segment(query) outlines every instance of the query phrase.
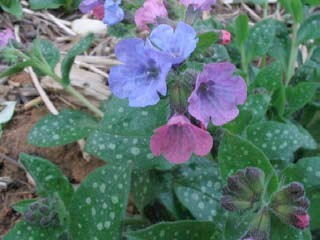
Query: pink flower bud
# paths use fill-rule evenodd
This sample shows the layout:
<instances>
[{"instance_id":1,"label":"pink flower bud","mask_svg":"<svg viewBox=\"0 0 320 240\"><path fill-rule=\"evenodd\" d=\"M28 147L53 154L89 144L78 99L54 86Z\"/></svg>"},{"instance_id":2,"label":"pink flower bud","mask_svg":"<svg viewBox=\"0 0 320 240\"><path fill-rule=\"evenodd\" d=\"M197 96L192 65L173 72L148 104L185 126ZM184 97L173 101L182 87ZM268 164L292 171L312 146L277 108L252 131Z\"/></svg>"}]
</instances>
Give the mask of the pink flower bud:
<instances>
[{"instance_id":1,"label":"pink flower bud","mask_svg":"<svg viewBox=\"0 0 320 240\"><path fill-rule=\"evenodd\" d=\"M302 211L297 211L294 215L294 219L293 224L294 226L300 229L304 229L308 227L309 227L310 222L310 218L308 214L306 212Z\"/></svg>"},{"instance_id":2,"label":"pink flower bud","mask_svg":"<svg viewBox=\"0 0 320 240\"><path fill-rule=\"evenodd\" d=\"M225 30L221 30L220 33L220 44L226 45L230 43L231 41L231 36L230 32L229 32Z\"/></svg>"}]
</instances>

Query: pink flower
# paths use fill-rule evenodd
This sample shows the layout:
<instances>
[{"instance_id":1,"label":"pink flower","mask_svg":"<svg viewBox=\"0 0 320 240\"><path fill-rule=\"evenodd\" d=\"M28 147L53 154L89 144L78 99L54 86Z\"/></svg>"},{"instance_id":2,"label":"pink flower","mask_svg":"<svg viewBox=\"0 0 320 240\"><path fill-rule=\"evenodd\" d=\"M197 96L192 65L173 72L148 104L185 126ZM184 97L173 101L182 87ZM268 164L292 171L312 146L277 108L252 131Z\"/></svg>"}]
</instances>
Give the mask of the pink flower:
<instances>
[{"instance_id":1,"label":"pink flower","mask_svg":"<svg viewBox=\"0 0 320 240\"><path fill-rule=\"evenodd\" d=\"M203 72L198 75L195 88L188 100L189 103L188 110L191 115L200 121L206 126L207 126L210 120L214 125L219 126L225 124L234 119L238 116L239 112L237 105L244 104L247 96L247 87L245 81L239 76L233 76L234 71L236 70L235 66L230 63L225 62L223 63L210 63L205 66Z\"/></svg>"},{"instance_id":2,"label":"pink flower","mask_svg":"<svg viewBox=\"0 0 320 240\"><path fill-rule=\"evenodd\" d=\"M148 24L156 24L157 22L157 17L167 17L168 13L166 8L163 2L163 0L146 0L141 8L138 9L135 14L135 22L138 27L142 30L145 30L150 31Z\"/></svg>"},{"instance_id":3,"label":"pink flower","mask_svg":"<svg viewBox=\"0 0 320 240\"><path fill-rule=\"evenodd\" d=\"M162 153L166 159L174 164L178 164L186 162L191 156L193 152L198 155L203 156L209 153L211 149L213 144L213 140L210 134L206 131L190 123L190 120L185 116L176 114L170 118L167 124L155 130L154 134L151 138L150 147L151 145L151 150L155 156L160 156Z\"/></svg>"},{"instance_id":4,"label":"pink flower","mask_svg":"<svg viewBox=\"0 0 320 240\"><path fill-rule=\"evenodd\" d=\"M230 32L229 32L225 30L221 30L220 33L220 44L226 45L230 43L231 41L231 36Z\"/></svg>"},{"instance_id":5,"label":"pink flower","mask_svg":"<svg viewBox=\"0 0 320 240\"><path fill-rule=\"evenodd\" d=\"M210 10L211 6L215 4L216 2L216 0L180 0L181 3L187 7L190 5L192 5L194 9L195 10L200 9L201 11L205 11Z\"/></svg>"},{"instance_id":6,"label":"pink flower","mask_svg":"<svg viewBox=\"0 0 320 240\"><path fill-rule=\"evenodd\" d=\"M294 216L295 220L293 224L296 227L300 229L304 229L308 227L309 227L310 222L310 218L308 214L306 213L300 212L302 213L296 212L296 214Z\"/></svg>"},{"instance_id":7,"label":"pink flower","mask_svg":"<svg viewBox=\"0 0 320 240\"><path fill-rule=\"evenodd\" d=\"M99 5L94 8L93 9L93 14L97 19L102 20L104 17L104 5Z\"/></svg>"},{"instance_id":8,"label":"pink flower","mask_svg":"<svg viewBox=\"0 0 320 240\"><path fill-rule=\"evenodd\" d=\"M3 47L7 45L10 39L15 39L13 31L9 28L4 29L6 30L0 31L0 47Z\"/></svg>"}]
</instances>

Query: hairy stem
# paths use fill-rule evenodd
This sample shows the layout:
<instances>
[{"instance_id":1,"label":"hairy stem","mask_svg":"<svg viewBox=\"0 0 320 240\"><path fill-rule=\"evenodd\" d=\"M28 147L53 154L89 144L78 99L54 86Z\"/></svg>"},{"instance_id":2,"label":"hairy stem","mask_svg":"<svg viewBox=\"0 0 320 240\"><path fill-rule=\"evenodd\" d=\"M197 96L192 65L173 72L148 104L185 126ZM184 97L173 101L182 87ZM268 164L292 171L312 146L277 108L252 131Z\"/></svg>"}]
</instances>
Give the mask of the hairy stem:
<instances>
[{"instance_id":1,"label":"hairy stem","mask_svg":"<svg viewBox=\"0 0 320 240\"><path fill-rule=\"evenodd\" d=\"M296 61L298 54L298 49L299 45L297 42L297 35L299 28L299 24L295 23L293 26L292 38L290 54L289 62L287 70L285 86L288 86L294 74Z\"/></svg>"}]
</instances>

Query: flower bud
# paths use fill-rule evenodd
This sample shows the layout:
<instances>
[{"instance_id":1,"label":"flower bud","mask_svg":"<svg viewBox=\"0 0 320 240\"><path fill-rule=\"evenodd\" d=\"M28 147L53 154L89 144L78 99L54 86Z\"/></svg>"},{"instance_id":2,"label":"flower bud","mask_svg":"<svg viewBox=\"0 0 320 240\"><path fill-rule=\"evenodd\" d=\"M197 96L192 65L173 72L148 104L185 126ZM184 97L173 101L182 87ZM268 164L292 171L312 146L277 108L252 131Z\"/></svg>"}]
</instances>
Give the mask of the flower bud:
<instances>
[{"instance_id":1,"label":"flower bud","mask_svg":"<svg viewBox=\"0 0 320 240\"><path fill-rule=\"evenodd\" d=\"M225 45L229 44L231 41L231 36L230 32L229 32L225 30L220 30L220 34L219 43Z\"/></svg>"},{"instance_id":2,"label":"flower bud","mask_svg":"<svg viewBox=\"0 0 320 240\"><path fill-rule=\"evenodd\" d=\"M222 197L221 202L222 207L227 210L232 212L237 211L242 211L251 208L251 202L247 201L244 201L238 200L233 197L229 195L227 195Z\"/></svg>"},{"instance_id":3,"label":"flower bud","mask_svg":"<svg viewBox=\"0 0 320 240\"><path fill-rule=\"evenodd\" d=\"M299 209L300 210L297 210L291 215L290 220L293 226L295 226L297 228L302 230L308 227L309 227L310 223L310 218L307 212L307 211Z\"/></svg>"},{"instance_id":4,"label":"flower bud","mask_svg":"<svg viewBox=\"0 0 320 240\"><path fill-rule=\"evenodd\" d=\"M260 194L263 192L265 183L265 175L263 171L262 171L258 168L253 167L249 167L245 169L245 175L250 186L251 190L258 194Z\"/></svg>"},{"instance_id":5,"label":"flower bud","mask_svg":"<svg viewBox=\"0 0 320 240\"><path fill-rule=\"evenodd\" d=\"M289 204L294 203L294 202L305 194L304 187L301 183L297 182L293 182L285 186L280 190L273 195L271 204L272 206L276 206L282 204Z\"/></svg>"}]
</instances>

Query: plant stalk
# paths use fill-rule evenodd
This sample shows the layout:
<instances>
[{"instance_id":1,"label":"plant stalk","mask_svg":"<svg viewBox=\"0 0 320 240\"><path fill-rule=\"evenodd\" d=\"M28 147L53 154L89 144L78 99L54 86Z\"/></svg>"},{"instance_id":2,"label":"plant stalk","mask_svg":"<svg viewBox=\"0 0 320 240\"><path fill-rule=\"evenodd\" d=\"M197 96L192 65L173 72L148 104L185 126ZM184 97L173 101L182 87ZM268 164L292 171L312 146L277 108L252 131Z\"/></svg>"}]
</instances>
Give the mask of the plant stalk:
<instances>
[{"instance_id":1,"label":"plant stalk","mask_svg":"<svg viewBox=\"0 0 320 240\"><path fill-rule=\"evenodd\" d=\"M295 71L295 67L296 61L298 54L298 49L299 45L297 42L297 35L299 28L299 24L295 23L294 23L293 27L292 38L290 54L289 62L287 70L285 86L288 86L293 76Z\"/></svg>"}]
</instances>

